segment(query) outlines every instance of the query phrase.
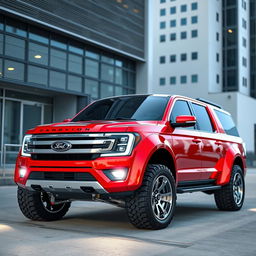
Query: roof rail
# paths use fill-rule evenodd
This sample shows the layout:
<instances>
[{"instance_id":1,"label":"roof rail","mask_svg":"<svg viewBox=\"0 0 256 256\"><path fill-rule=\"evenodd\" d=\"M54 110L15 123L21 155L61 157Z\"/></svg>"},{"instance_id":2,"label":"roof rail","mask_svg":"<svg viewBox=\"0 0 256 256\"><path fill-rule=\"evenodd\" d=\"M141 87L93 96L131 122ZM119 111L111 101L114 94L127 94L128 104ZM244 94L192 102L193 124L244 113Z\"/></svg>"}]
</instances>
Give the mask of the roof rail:
<instances>
[{"instance_id":1,"label":"roof rail","mask_svg":"<svg viewBox=\"0 0 256 256\"><path fill-rule=\"evenodd\" d=\"M218 108L222 109L222 106L212 102L204 99L202 98L196 98L196 100L209 104Z\"/></svg>"}]
</instances>

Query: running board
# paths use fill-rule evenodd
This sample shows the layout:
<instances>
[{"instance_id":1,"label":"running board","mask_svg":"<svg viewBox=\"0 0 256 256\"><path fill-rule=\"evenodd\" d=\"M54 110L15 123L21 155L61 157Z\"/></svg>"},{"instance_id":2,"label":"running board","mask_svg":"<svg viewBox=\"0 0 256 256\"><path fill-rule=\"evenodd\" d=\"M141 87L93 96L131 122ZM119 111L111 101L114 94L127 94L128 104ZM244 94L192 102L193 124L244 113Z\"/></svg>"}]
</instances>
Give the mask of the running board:
<instances>
[{"instance_id":1,"label":"running board","mask_svg":"<svg viewBox=\"0 0 256 256\"><path fill-rule=\"evenodd\" d=\"M177 187L177 193L189 193L203 191L217 190L221 188L221 186L216 185L214 186L197 186L191 187L193 186L187 187Z\"/></svg>"}]
</instances>

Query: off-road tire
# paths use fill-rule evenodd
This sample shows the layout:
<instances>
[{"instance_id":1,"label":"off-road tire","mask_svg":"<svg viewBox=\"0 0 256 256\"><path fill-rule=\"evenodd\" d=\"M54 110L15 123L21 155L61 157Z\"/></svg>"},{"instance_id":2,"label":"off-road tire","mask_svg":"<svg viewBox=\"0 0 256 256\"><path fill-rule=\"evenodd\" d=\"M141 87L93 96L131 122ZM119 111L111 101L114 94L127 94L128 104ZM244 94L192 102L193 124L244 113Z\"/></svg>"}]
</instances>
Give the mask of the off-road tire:
<instances>
[{"instance_id":1,"label":"off-road tire","mask_svg":"<svg viewBox=\"0 0 256 256\"><path fill-rule=\"evenodd\" d=\"M220 190L216 190L214 194L216 205L220 210L231 211L236 211L241 209L243 205L245 192L245 188L244 175L242 170L240 166L236 165L234 165L232 171L230 179L230 182L226 185L223 186ZM233 187L234 183L234 179L238 174L241 178L242 183L243 187L243 192L241 200L241 201L238 205L235 199Z\"/></svg>"},{"instance_id":2,"label":"off-road tire","mask_svg":"<svg viewBox=\"0 0 256 256\"><path fill-rule=\"evenodd\" d=\"M58 206L58 210L51 212L46 209L41 199L41 192L35 191L30 191L20 187L18 187L17 194L17 196L19 207L24 216L32 220L41 221L52 221L61 219L68 211L70 207L70 203L62 203L64 204Z\"/></svg>"},{"instance_id":3,"label":"off-road tire","mask_svg":"<svg viewBox=\"0 0 256 256\"><path fill-rule=\"evenodd\" d=\"M170 169L164 165L156 164L149 164L145 173L142 185L135 193L132 197L129 197L126 201L126 210L131 223L137 228L146 229L161 229L167 227L170 223L173 217L176 204L176 191L175 180L172 174ZM169 206L170 211L168 216L164 220L160 220L156 217L152 208L152 194L154 183L160 176L165 177L169 180L171 186L172 192L172 203L170 207Z\"/></svg>"}]
</instances>

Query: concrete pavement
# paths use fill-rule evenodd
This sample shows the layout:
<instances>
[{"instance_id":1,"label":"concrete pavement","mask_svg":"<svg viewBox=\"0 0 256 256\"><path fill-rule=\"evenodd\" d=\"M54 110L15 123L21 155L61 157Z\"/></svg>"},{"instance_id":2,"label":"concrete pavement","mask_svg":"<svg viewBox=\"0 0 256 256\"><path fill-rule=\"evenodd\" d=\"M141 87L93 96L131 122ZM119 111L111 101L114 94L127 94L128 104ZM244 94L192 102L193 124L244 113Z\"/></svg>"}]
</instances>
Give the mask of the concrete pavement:
<instances>
[{"instance_id":1,"label":"concrete pavement","mask_svg":"<svg viewBox=\"0 0 256 256\"><path fill-rule=\"evenodd\" d=\"M139 230L133 227L128 221L124 209L114 207L106 204L87 202L74 202L69 212L63 220L55 222L34 222L26 219L19 211L16 200L16 186L0 186L0 256L33 255L90 255L148 255L173 255L178 256L182 255L213 256L217 255L226 256L249 256L256 255L256 170L249 170L246 179L246 198L244 206L240 212L222 212L216 209L213 197L202 193L178 195L178 203L176 212L172 223L167 229L155 231Z\"/></svg>"}]
</instances>

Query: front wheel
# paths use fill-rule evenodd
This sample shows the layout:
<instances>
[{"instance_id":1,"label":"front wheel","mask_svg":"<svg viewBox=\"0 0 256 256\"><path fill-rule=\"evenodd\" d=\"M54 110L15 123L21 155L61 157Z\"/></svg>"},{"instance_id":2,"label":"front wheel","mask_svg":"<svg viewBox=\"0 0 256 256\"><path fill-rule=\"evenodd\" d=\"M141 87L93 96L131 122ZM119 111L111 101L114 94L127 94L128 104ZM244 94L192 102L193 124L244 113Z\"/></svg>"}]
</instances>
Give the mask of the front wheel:
<instances>
[{"instance_id":1,"label":"front wheel","mask_svg":"<svg viewBox=\"0 0 256 256\"><path fill-rule=\"evenodd\" d=\"M70 204L71 203L64 203L53 205L51 203L48 194L44 192L35 191L31 191L18 187L17 195L18 199L18 202L20 209L24 216L30 219L35 220L40 220L49 221L58 220L62 218L67 212L69 210Z\"/></svg>"},{"instance_id":2,"label":"front wheel","mask_svg":"<svg viewBox=\"0 0 256 256\"><path fill-rule=\"evenodd\" d=\"M233 166L230 182L227 185L223 186L220 190L216 190L214 195L216 204L219 209L221 210L232 211L236 211L241 209L243 205L245 192L245 185L243 172L240 166L236 165Z\"/></svg>"},{"instance_id":3,"label":"front wheel","mask_svg":"<svg viewBox=\"0 0 256 256\"><path fill-rule=\"evenodd\" d=\"M161 229L167 227L170 223L173 217L175 207L176 203L176 192L175 181L171 172L165 165L150 164L147 168L144 178L142 186L135 192L135 195L130 198L126 201L126 207L129 218L132 224L138 228L151 229Z\"/></svg>"}]
</instances>

